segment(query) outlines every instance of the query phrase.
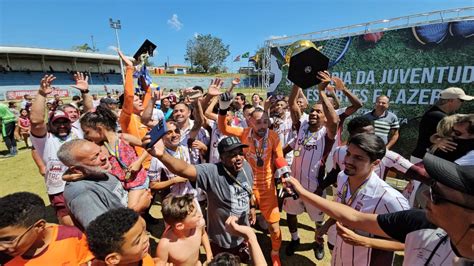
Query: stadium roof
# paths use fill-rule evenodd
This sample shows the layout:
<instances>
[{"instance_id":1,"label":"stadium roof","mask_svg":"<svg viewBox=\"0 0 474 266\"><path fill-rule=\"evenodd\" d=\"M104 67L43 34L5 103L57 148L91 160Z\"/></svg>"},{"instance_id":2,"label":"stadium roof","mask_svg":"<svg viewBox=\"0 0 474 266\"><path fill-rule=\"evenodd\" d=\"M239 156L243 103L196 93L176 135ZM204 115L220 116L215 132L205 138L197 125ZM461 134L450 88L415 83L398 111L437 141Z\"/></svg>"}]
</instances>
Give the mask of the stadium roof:
<instances>
[{"instance_id":1,"label":"stadium roof","mask_svg":"<svg viewBox=\"0 0 474 266\"><path fill-rule=\"evenodd\" d=\"M80 52L72 51L49 49L39 48L17 47L0 46L0 54L7 54L30 55L37 55L50 56L61 57L78 58L91 59L104 60L108 60L119 61L119 55L99 54L100 53ZM133 57L127 57L131 60L134 61Z\"/></svg>"}]
</instances>

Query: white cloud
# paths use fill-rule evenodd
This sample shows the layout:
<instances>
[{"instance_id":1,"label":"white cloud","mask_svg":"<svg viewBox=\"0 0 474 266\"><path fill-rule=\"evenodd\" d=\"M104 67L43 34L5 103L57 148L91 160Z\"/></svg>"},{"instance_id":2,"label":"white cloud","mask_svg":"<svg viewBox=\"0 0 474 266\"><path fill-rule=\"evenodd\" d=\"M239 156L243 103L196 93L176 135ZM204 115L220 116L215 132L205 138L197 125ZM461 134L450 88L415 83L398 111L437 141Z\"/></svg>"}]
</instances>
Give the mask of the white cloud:
<instances>
[{"instance_id":1,"label":"white cloud","mask_svg":"<svg viewBox=\"0 0 474 266\"><path fill-rule=\"evenodd\" d=\"M178 16L177 14L173 14L171 18L167 20L167 24L171 26L174 29L178 31L185 25L179 21Z\"/></svg>"},{"instance_id":2,"label":"white cloud","mask_svg":"<svg viewBox=\"0 0 474 266\"><path fill-rule=\"evenodd\" d=\"M117 52L118 48L115 46L111 45L107 47L107 49L112 51Z\"/></svg>"},{"instance_id":3,"label":"white cloud","mask_svg":"<svg viewBox=\"0 0 474 266\"><path fill-rule=\"evenodd\" d=\"M287 35L271 35L267 38L270 39L275 39L287 37Z\"/></svg>"}]
</instances>

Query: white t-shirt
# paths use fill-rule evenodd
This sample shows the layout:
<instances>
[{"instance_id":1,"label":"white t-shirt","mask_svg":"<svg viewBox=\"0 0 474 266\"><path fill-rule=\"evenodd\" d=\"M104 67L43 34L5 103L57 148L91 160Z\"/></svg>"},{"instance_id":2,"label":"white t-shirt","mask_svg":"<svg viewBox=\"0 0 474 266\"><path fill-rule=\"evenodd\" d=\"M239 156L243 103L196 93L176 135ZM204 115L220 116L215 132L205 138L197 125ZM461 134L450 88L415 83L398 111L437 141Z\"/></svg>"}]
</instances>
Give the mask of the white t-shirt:
<instances>
[{"instance_id":1,"label":"white t-shirt","mask_svg":"<svg viewBox=\"0 0 474 266\"><path fill-rule=\"evenodd\" d=\"M374 168L374 172L385 181L388 172L391 168L395 169L404 174L408 171L409 168L413 166L413 163L412 163L399 154L390 150L387 150L385 155L382 159L380 163ZM346 145L340 146L335 149L333 154L334 168L335 169L337 165L341 170L345 170L344 159L347 152L347 147Z\"/></svg>"},{"instance_id":2,"label":"white t-shirt","mask_svg":"<svg viewBox=\"0 0 474 266\"><path fill-rule=\"evenodd\" d=\"M77 135L78 138L80 139L84 139L84 133L81 126L80 121L80 119L77 120L73 123L71 125Z\"/></svg>"},{"instance_id":3,"label":"white t-shirt","mask_svg":"<svg viewBox=\"0 0 474 266\"><path fill-rule=\"evenodd\" d=\"M453 261L456 256L452 249L449 237L443 229L438 228L436 229L424 229L415 231L407 234L405 241L405 248L403 265L407 266L416 265L425 265L425 264L433 251L435 252L430 261L429 265L444 266L449 266L453 265ZM439 244L438 248L435 251L435 247Z\"/></svg>"},{"instance_id":4,"label":"white t-shirt","mask_svg":"<svg viewBox=\"0 0 474 266\"><path fill-rule=\"evenodd\" d=\"M57 158L57 153L62 144L68 141L79 138L76 128L72 128L71 132L66 140L62 140L51 133L48 132L44 137L39 138L32 135L30 137L33 146L42 159L46 167L45 180L47 192L50 195L61 193L64 191L65 183L66 183L62 178L64 173L68 168Z\"/></svg>"},{"instance_id":5,"label":"white t-shirt","mask_svg":"<svg viewBox=\"0 0 474 266\"><path fill-rule=\"evenodd\" d=\"M148 177L151 182L159 182L165 180L161 180L162 174L166 175L170 180L176 177L176 175L170 172L163 163L159 160L157 158L153 157L151 161L150 167L148 170ZM193 187L189 181L185 182L172 185L170 189L171 193L178 195L183 195L191 192L195 196L197 196L197 191ZM190 164L190 160L188 150L185 146L180 145L175 153L173 150L166 149L166 152L175 158L182 160Z\"/></svg>"},{"instance_id":6,"label":"white t-shirt","mask_svg":"<svg viewBox=\"0 0 474 266\"><path fill-rule=\"evenodd\" d=\"M373 172L366 182L361 186L359 191L351 191L348 182L348 176L340 172L337 180L338 190L336 196L336 201L342 203L345 196L345 204L358 211L365 213L385 214L410 209L407 199L403 195L386 183ZM386 252L360 246L353 246L344 242L341 237L336 235L336 243L334 247L332 259L332 265L371 265L371 260L378 261L379 265L391 265L393 258L393 253L391 257L390 252ZM373 237L365 232L356 230L355 232L361 235ZM382 257L389 260L381 264ZM330 234L336 234L335 230L331 230ZM352 196L353 200L349 201ZM353 197L352 193L356 193Z\"/></svg>"},{"instance_id":7,"label":"white t-shirt","mask_svg":"<svg viewBox=\"0 0 474 266\"><path fill-rule=\"evenodd\" d=\"M152 113L152 120L155 121L159 121L163 119L164 119L164 114L161 109L153 108Z\"/></svg>"},{"instance_id":8,"label":"white t-shirt","mask_svg":"<svg viewBox=\"0 0 474 266\"><path fill-rule=\"evenodd\" d=\"M308 121L304 120L301 125L297 135L293 140L289 142L290 147L292 148L294 157L291 166L292 175L302 184L304 188L310 191L315 191L319 185L317 179L319 172L320 164L324 154L325 149L327 149L326 140L327 129L324 127L315 132L309 132L308 128L309 126Z\"/></svg>"},{"instance_id":9,"label":"white t-shirt","mask_svg":"<svg viewBox=\"0 0 474 266\"><path fill-rule=\"evenodd\" d=\"M456 164L461 165L474 165L474 150L471 151L467 153L467 154L456 160L455 161Z\"/></svg>"}]
</instances>

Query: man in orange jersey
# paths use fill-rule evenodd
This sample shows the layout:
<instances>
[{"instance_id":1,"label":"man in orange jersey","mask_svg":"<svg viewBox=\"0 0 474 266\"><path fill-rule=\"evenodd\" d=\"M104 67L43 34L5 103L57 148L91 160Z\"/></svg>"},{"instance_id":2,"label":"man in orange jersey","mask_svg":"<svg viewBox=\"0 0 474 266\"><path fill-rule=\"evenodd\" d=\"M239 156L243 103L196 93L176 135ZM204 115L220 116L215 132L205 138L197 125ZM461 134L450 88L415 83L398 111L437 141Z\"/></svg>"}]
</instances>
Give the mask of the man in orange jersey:
<instances>
[{"instance_id":1,"label":"man in orange jersey","mask_svg":"<svg viewBox=\"0 0 474 266\"><path fill-rule=\"evenodd\" d=\"M54 224L50 224L45 221L46 213L46 207L43 200L37 195L27 192L17 192L0 198L0 253L1 257L9 256L11 258L8 262L0 258L0 264L9 266L20 265L78 265L85 264L94 258L93 254L89 250L87 246L86 238L82 232L75 227Z\"/></svg>"},{"instance_id":2,"label":"man in orange jersey","mask_svg":"<svg viewBox=\"0 0 474 266\"><path fill-rule=\"evenodd\" d=\"M227 111L232 101L233 96L229 91L220 96L219 104L218 127L221 132L226 135L238 137L244 145L249 145L244 150L245 157L251 166L254 176L253 193L260 210L268 224L272 242L272 247L271 256L273 265L280 265L279 251L281 246L281 231L279 225L280 216L275 185L273 178L273 174L275 171L274 160L283 156L282 148L279 137L277 133L269 129L270 124L268 115L261 108L255 108L251 115L249 120L250 124L248 128L244 128L231 126L226 123L226 117Z\"/></svg>"}]
</instances>

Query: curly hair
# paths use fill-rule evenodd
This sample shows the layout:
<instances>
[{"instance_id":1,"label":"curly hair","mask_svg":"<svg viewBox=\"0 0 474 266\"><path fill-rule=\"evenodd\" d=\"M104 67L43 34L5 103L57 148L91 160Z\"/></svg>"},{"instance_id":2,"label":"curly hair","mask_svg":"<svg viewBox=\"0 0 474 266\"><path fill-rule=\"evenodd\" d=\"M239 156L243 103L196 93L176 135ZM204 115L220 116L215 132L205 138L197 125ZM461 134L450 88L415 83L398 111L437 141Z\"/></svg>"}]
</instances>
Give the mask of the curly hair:
<instances>
[{"instance_id":1,"label":"curly hair","mask_svg":"<svg viewBox=\"0 0 474 266\"><path fill-rule=\"evenodd\" d=\"M208 265L211 266L236 266L241 265L240 262L240 258L237 256L233 254L226 252L223 252L219 253L210 261Z\"/></svg>"},{"instance_id":2,"label":"curly hair","mask_svg":"<svg viewBox=\"0 0 474 266\"><path fill-rule=\"evenodd\" d=\"M120 253L124 240L124 236L137 222L139 218L139 214L132 210L127 208L120 208L111 210L98 216L95 220L90 223L86 229L87 242L90 250L97 259L104 260L107 255L116 252Z\"/></svg>"},{"instance_id":3,"label":"curly hair","mask_svg":"<svg viewBox=\"0 0 474 266\"><path fill-rule=\"evenodd\" d=\"M189 194L181 195L180 196L171 194L164 199L162 203L162 212L163 218L167 224L173 225L184 220L194 209L194 203L193 205L194 198L193 194L187 193Z\"/></svg>"},{"instance_id":4,"label":"curly hair","mask_svg":"<svg viewBox=\"0 0 474 266\"><path fill-rule=\"evenodd\" d=\"M97 129L97 125L101 125L105 127L107 129L112 131L116 131L117 127L117 117L112 111L105 107L99 105L99 106L96 107L96 111L94 112L89 112L84 115L83 116L80 120L81 125L85 126L90 128Z\"/></svg>"},{"instance_id":5,"label":"curly hair","mask_svg":"<svg viewBox=\"0 0 474 266\"><path fill-rule=\"evenodd\" d=\"M39 220L45 218L46 214L46 207L44 202L41 197L35 194L27 192L17 192L0 198L0 228L4 228L10 226L20 226L25 228L29 227Z\"/></svg>"},{"instance_id":6,"label":"curly hair","mask_svg":"<svg viewBox=\"0 0 474 266\"><path fill-rule=\"evenodd\" d=\"M360 130L363 128L368 126L373 125L373 121L364 116L359 116L350 120L347 125L347 130L350 136L354 135L358 133L362 133Z\"/></svg>"}]
</instances>

